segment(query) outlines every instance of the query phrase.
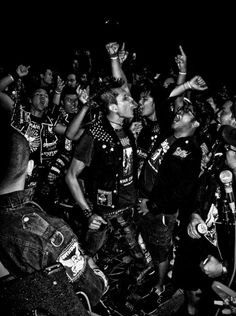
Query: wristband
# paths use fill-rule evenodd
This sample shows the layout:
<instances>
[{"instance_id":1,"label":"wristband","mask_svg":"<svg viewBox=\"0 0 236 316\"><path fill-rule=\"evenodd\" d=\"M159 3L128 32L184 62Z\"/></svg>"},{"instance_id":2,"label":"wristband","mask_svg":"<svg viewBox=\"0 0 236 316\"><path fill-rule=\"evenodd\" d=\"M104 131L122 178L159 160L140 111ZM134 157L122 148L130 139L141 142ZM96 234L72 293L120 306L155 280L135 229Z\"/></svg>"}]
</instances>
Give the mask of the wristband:
<instances>
[{"instance_id":1,"label":"wristband","mask_svg":"<svg viewBox=\"0 0 236 316\"><path fill-rule=\"evenodd\" d=\"M17 73L13 74L9 74L10 78L14 80L12 81L17 81L20 77Z\"/></svg>"},{"instance_id":2,"label":"wristband","mask_svg":"<svg viewBox=\"0 0 236 316\"><path fill-rule=\"evenodd\" d=\"M187 81L186 84L188 85L189 89L192 89L192 87L189 81Z\"/></svg>"},{"instance_id":3,"label":"wristband","mask_svg":"<svg viewBox=\"0 0 236 316\"><path fill-rule=\"evenodd\" d=\"M13 82L15 80L11 74L8 74L8 75Z\"/></svg>"},{"instance_id":4,"label":"wristband","mask_svg":"<svg viewBox=\"0 0 236 316\"><path fill-rule=\"evenodd\" d=\"M180 72L179 70L179 74L182 75L186 75L188 73L184 72Z\"/></svg>"},{"instance_id":5,"label":"wristband","mask_svg":"<svg viewBox=\"0 0 236 316\"><path fill-rule=\"evenodd\" d=\"M112 59L114 60L119 58L117 57L119 56L113 56L109 58Z\"/></svg>"},{"instance_id":6,"label":"wristband","mask_svg":"<svg viewBox=\"0 0 236 316\"><path fill-rule=\"evenodd\" d=\"M227 269L222 263L222 272L223 276L225 274L227 274Z\"/></svg>"},{"instance_id":7,"label":"wristband","mask_svg":"<svg viewBox=\"0 0 236 316\"><path fill-rule=\"evenodd\" d=\"M92 211L89 209L85 209L83 210L82 210L84 215L85 215L86 218L88 218L92 216Z\"/></svg>"},{"instance_id":8,"label":"wristband","mask_svg":"<svg viewBox=\"0 0 236 316\"><path fill-rule=\"evenodd\" d=\"M61 94L61 92L56 90L55 91L56 94Z\"/></svg>"}]
</instances>

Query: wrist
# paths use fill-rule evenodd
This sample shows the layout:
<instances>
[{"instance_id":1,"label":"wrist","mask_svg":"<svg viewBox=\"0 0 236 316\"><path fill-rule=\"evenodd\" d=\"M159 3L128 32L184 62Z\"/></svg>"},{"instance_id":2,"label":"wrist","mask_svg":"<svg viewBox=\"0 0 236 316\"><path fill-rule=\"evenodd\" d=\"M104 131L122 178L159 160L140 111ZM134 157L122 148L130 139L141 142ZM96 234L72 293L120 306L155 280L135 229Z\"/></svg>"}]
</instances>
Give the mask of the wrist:
<instances>
[{"instance_id":1,"label":"wrist","mask_svg":"<svg viewBox=\"0 0 236 316\"><path fill-rule=\"evenodd\" d=\"M92 215L92 211L90 209L86 208L87 209L83 209L82 211L86 218L90 218Z\"/></svg>"},{"instance_id":2,"label":"wrist","mask_svg":"<svg viewBox=\"0 0 236 316\"><path fill-rule=\"evenodd\" d=\"M13 76L10 74L8 74L8 76L11 80L13 83L14 79Z\"/></svg>"},{"instance_id":3,"label":"wrist","mask_svg":"<svg viewBox=\"0 0 236 316\"><path fill-rule=\"evenodd\" d=\"M118 59L118 55L116 54L112 55L110 55L110 59L114 60Z\"/></svg>"},{"instance_id":4,"label":"wrist","mask_svg":"<svg viewBox=\"0 0 236 316\"><path fill-rule=\"evenodd\" d=\"M192 88L192 86L190 82L188 81L184 83L183 84L184 90L191 90Z\"/></svg>"},{"instance_id":5,"label":"wrist","mask_svg":"<svg viewBox=\"0 0 236 316\"><path fill-rule=\"evenodd\" d=\"M226 267L222 265L222 275L228 274L227 273L227 268Z\"/></svg>"},{"instance_id":6,"label":"wrist","mask_svg":"<svg viewBox=\"0 0 236 316\"><path fill-rule=\"evenodd\" d=\"M191 90L193 88L190 82L191 81L187 81L186 83L189 89Z\"/></svg>"},{"instance_id":7,"label":"wrist","mask_svg":"<svg viewBox=\"0 0 236 316\"><path fill-rule=\"evenodd\" d=\"M228 273L227 268L222 261L222 275L224 275Z\"/></svg>"},{"instance_id":8,"label":"wrist","mask_svg":"<svg viewBox=\"0 0 236 316\"><path fill-rule=\"evenodd\" d=\"M20 77L17 72L15 73L7 75L11 78L12 82L15 81L17 81Z\"/></svg>"}]
</instances>

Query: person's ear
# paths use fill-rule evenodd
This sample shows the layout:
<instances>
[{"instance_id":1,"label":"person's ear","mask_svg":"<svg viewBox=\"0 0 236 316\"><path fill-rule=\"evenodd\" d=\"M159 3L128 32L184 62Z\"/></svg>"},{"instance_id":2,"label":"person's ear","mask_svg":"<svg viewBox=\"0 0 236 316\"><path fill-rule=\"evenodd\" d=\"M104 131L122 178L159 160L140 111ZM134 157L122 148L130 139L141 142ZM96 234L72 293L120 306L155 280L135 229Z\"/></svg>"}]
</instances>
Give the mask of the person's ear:
<instances>
[{"instance_id":1,"label":"person's ear","mask_svg":"<svg viewBox=\"0 0 236 316\"><path fill-rule=\"evenodd\" d=\"M27 175L30 176L31 176L33 171L34 165L34 159L33 161L32 159L28 161L27 171Z\"/></svg>"},{"instance_id":2,"label":"person's ear","mask_svg":"<svg viewBox=\"0 0 236 316\"><path fill-rule=\"evenodd\" d=\"M196 119L192 124L192 126L196 128L200 126L200 124Z\"/></svg>"},{"instance_id":3,"label":"person's ear","mask_svg":"<svg viewBox=\"0 0 236 316\"><path fill-rule=\"evenodd\" d=\"M113 112L118 112L118 108L116 104L112 103L114 104L110 104L109 106L109 110Z\"/></svg>"}]
</instances>

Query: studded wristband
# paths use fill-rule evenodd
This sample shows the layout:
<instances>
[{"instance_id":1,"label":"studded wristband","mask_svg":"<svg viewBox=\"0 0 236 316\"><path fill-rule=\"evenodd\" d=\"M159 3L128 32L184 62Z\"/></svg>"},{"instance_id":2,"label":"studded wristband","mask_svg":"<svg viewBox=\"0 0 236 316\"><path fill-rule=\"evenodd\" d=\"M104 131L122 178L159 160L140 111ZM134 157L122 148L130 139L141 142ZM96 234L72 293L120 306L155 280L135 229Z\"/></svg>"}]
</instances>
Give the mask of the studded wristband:
<instances>
[{"instance_id":1,"label":"studded wristband","mask_svg":"<svg viewBox=\"0 0 236 316\"><path fill-rule=\"evenodd\" d=\"M84 208L83 213L85 216L86 217L88 218L92 216L92 211L89 209L85 209Z\"/></svg>"}]
</instances>

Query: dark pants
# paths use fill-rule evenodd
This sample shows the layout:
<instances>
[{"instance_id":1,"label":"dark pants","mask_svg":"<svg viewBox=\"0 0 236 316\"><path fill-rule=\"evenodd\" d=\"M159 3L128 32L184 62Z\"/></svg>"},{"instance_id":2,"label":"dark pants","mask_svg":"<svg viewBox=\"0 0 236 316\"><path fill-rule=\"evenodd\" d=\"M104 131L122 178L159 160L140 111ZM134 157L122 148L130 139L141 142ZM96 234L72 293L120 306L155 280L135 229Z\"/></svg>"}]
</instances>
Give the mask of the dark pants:
<instances>
[{"instance_id":1,"label":"dark pants","mask_svg":"<svg viewBox=\"0 0 236 316\"><path fill-rule=\"evenodd\" d=\"M150 212L143 216L140 220L140 228L142 235L147 247L150 252L152 257L155 264L156 265L161 262L166 261L169 257L171 253L173 244L173 232L175 227L176 221L178 215L177 213L173 214L162 214L155 215Z\"/></svg>"},{"instance_id":2,"label":"dark pants","mask_svg":"<svg viewBox=\"0 0 236 316\"><path fill-rule=\"evenodd\" d=\"M109 214L103 215L101 216L109 223L98 230L89 229L87 233L86 240L86 249L89 255L93 257L103 246L106 242L109 235L110 227L114 227L112 223L115 221L122 230L123 236L124 236L132 257L142 260L145 264L145 259L143 253L137 240L137 234L136 227L133 220L133 208L125 208L127 209L115 211Z\"/></svg>"}]
</instances>

